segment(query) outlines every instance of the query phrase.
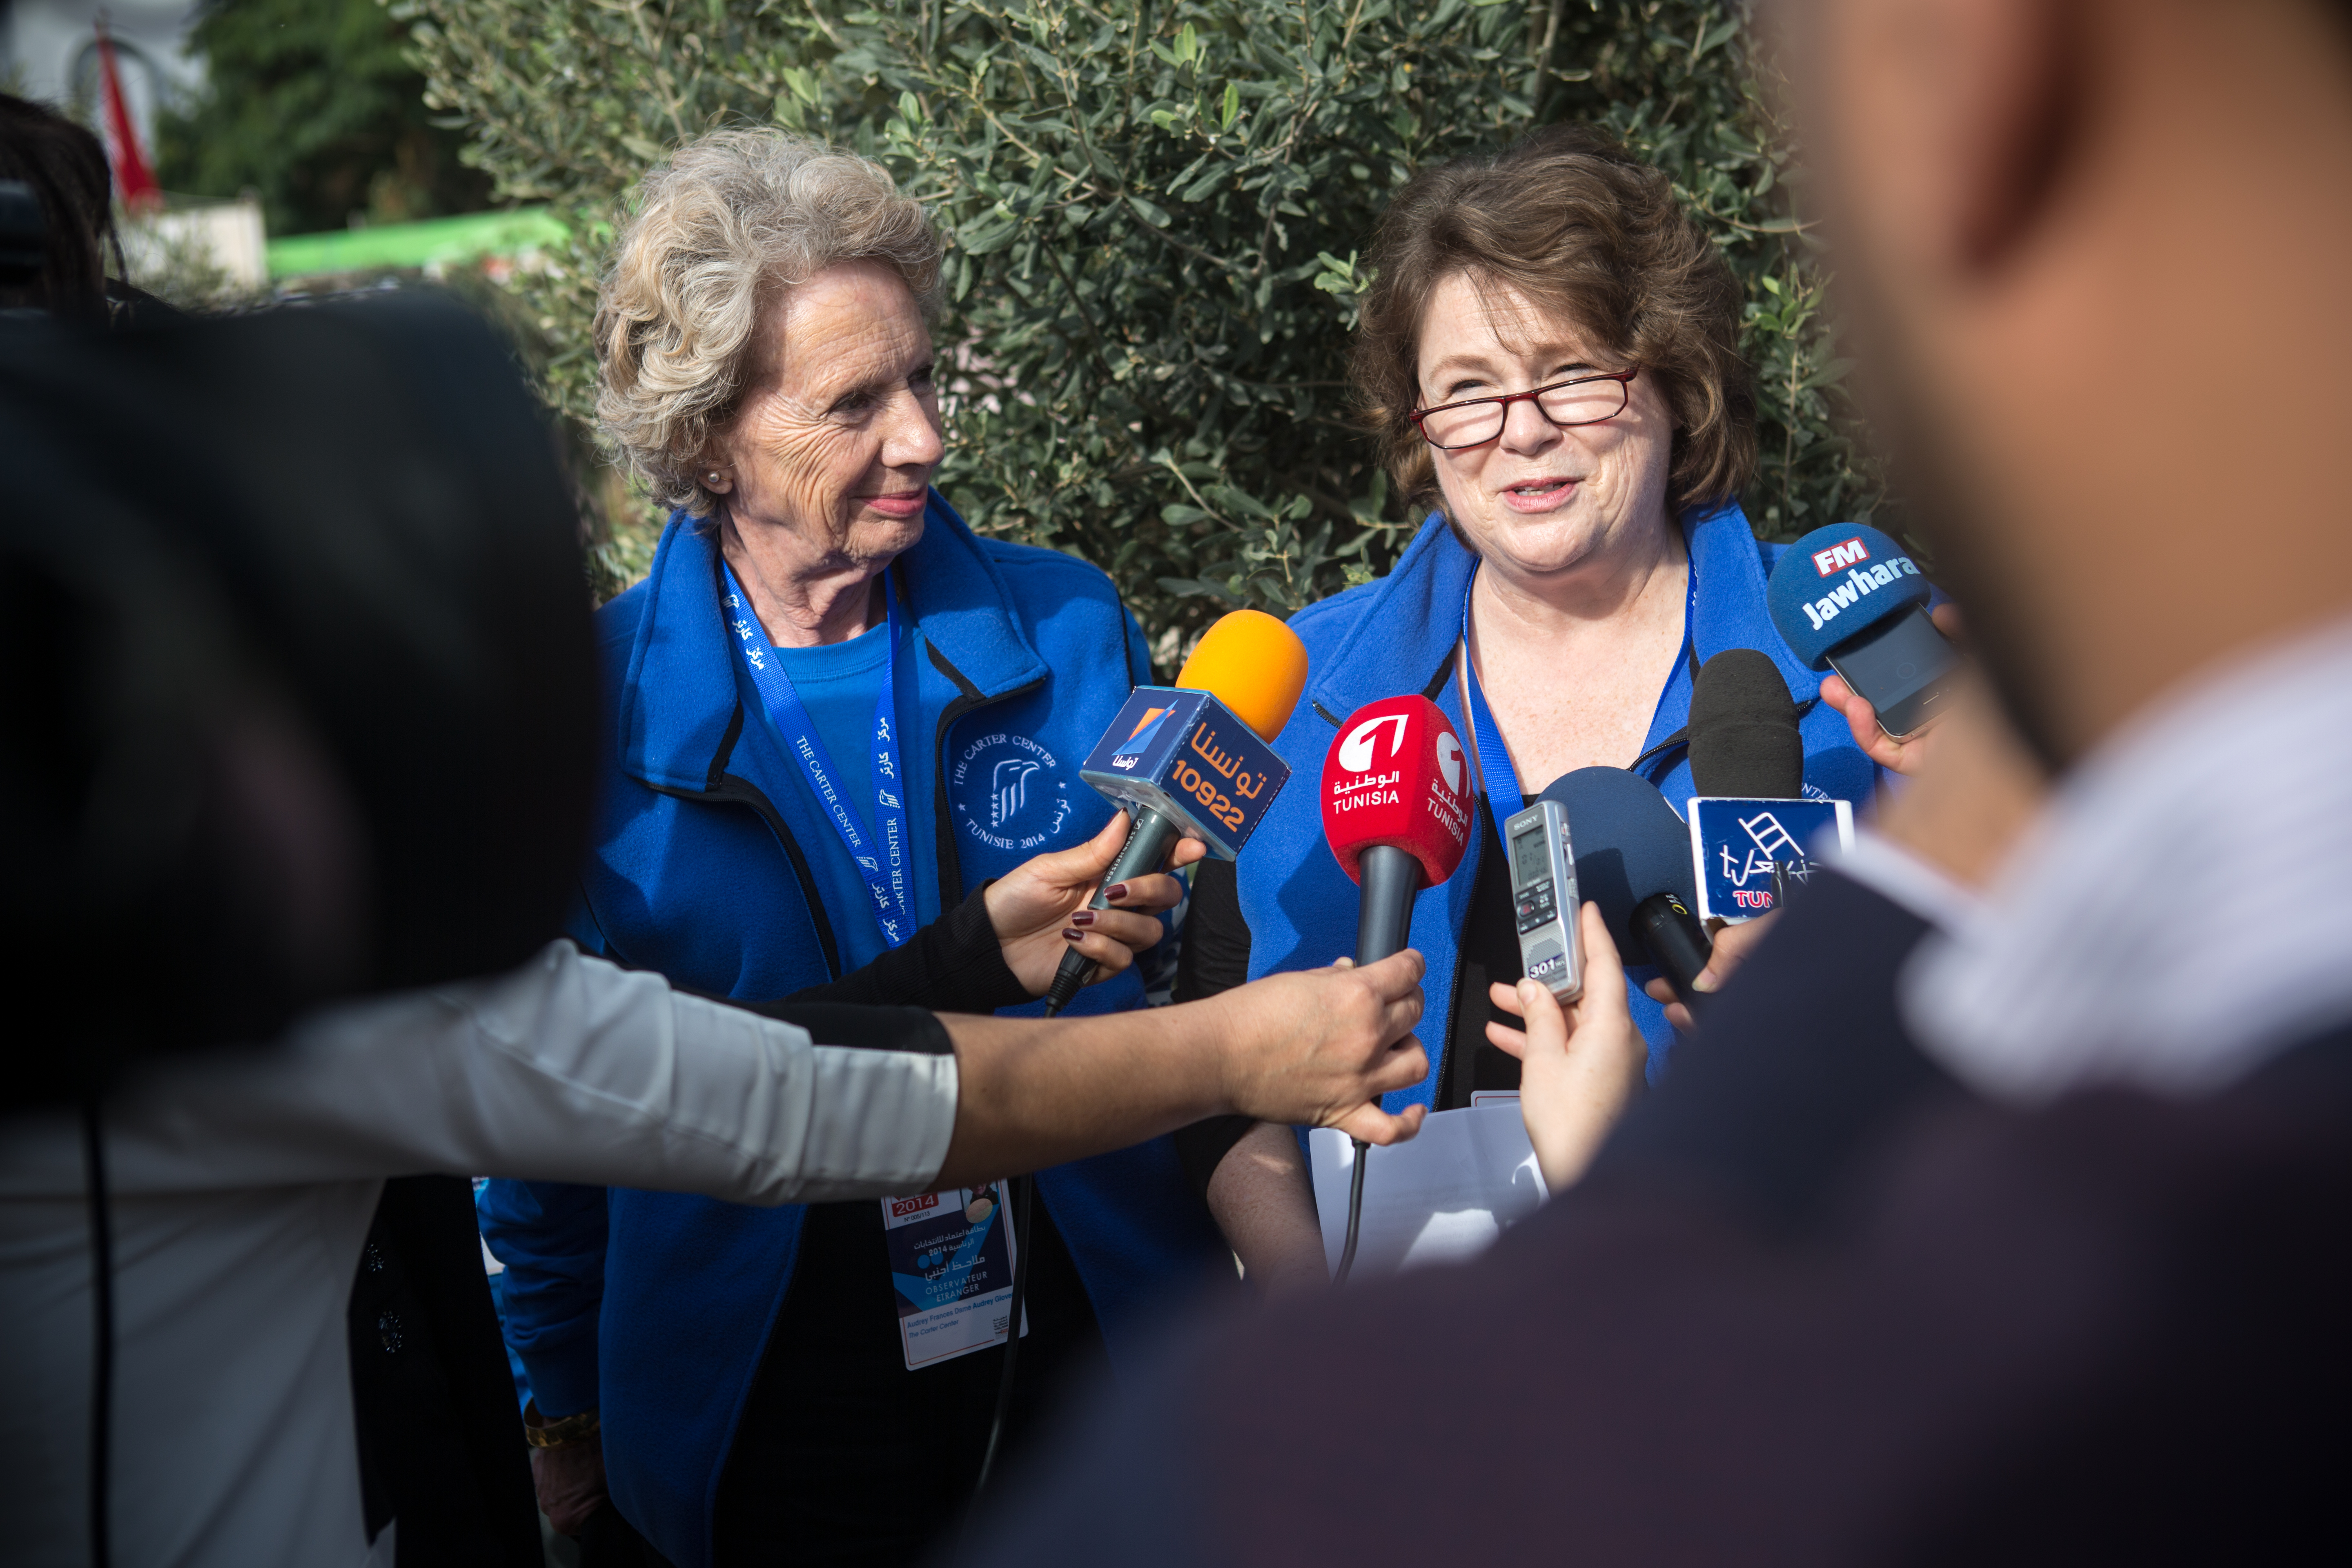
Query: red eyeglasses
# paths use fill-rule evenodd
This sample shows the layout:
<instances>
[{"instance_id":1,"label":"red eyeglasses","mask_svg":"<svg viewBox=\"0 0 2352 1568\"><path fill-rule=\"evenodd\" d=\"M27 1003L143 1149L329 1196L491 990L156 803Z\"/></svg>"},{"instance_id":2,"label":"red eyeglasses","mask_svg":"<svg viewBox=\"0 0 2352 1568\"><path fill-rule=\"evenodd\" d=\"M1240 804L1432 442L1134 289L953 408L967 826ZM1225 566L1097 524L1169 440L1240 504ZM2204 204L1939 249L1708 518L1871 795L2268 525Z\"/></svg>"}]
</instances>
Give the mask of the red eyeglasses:
<instances>
[{"instance_id":1,"label":"red eyeglasses","mask_svg":"<svg viewBox=\"0 0 2352 1568\"><path fill-rule=\"evenodd\" d=\"M1639 373L1638 367L1620 373L1589 374L1516 394L1467 400L1412 412L1409 416L1429 445L1446 450L1466 449L1495 440L1502 434L1512 404L1531 400L1553 425L1564 428L1602 422L1622 414L1630 398L1630 384Z\"/></svg>"}]
</instances>

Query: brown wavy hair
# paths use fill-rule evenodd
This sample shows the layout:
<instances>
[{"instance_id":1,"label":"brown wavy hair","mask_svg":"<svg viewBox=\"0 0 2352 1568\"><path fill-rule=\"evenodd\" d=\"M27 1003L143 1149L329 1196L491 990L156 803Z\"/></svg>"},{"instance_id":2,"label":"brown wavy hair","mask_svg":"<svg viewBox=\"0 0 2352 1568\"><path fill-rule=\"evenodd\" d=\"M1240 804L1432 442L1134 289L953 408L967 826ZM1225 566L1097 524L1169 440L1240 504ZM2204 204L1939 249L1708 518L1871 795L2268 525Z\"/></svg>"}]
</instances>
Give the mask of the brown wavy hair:
<instances>
[{"instance_id":1,"label":"brown wavy hair","mask_svg":"<svg viewBox=\"0 0 2352 1568\"><path fill-rule=\"evenodd\" d=\"M1564 125L1540 131L1498 153L1466 157L1420 172L1383 214L1368 259L1378 274L1363 300L1350 365L1362 410L1392 479L1409 506L1442 505L1431 451L1408 416L1420 405L1417 368L1421 327L1431 295L1442 280L1459 272L1512 291L1576 324L1598 351L1651 378L1675 418L1667 497L1674 512L1735 498L1754 473L1757 447L1752 376L1738 345L1743 291L1713 244L1676 200L1667 177L1595 128Z\"/></svg>"}]
</instances>

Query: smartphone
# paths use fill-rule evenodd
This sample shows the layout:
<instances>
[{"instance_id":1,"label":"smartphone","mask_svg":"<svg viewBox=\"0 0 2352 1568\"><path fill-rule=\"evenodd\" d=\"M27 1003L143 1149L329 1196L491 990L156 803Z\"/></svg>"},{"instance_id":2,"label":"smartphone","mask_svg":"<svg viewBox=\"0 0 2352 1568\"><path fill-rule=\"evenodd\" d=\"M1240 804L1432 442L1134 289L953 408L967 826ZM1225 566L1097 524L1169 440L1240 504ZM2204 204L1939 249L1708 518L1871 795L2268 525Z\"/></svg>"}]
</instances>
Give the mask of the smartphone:
<instances>
[{"instance_id":1,"label":"smartphone","mask_svg":"<svg viewBox=\"0 0 2352 1568\"><path fill-rule=\"evenodd\" d=\"M1894 739L1906 739L1939 715L1959 661L1958 652L1932 624L1926 606L1916 603L1829 652L1828 658L1834 671L1871 704L1882 727Z\"/></svg>"},{"instance_id":2,"label":"smartphone","mask_svg":"<svg viewBox=\"0 0 2352 1568\"><path fill-rule=\"evenodd\" d=\"M1582 953L1578 919L1579 900L1572 847L1564 810L1558 802L1539 801L1510 817L1505 826L1516 923L1526 976L1542 983L1563 1003L1575 1000L1581 993Z\"/></svg>"}]
</instances>

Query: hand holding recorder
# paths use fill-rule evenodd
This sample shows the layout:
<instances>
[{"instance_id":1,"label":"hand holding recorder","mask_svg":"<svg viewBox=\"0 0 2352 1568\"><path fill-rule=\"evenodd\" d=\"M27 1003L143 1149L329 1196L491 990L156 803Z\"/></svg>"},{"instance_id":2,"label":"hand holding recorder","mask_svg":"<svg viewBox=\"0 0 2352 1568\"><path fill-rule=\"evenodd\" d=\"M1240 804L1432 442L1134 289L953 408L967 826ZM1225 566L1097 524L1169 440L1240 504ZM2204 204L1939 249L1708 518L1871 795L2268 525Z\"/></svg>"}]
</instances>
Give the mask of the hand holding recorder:
<instances>
[{"instance_id":1,"label":"hand holding recorder","mask_svg":"<svg viewBox=\"0 0 2352 1568\"><path fill-rule=\"evenodd\" d=\"M1578 926L1586 966L1581 994L1564 999L1533 977L1489 986L1494 1006L1523 1016L1525 1032L1491 1021L1486 1026L1487 1040L1521 1062L1520 1112L1549 1191L1556 1195L1580 1177L1643 1078L1648 1045L1631 1017L1621 961L1597 905L1570 905L1567 917Z\"/></svg>"}]
</instances>

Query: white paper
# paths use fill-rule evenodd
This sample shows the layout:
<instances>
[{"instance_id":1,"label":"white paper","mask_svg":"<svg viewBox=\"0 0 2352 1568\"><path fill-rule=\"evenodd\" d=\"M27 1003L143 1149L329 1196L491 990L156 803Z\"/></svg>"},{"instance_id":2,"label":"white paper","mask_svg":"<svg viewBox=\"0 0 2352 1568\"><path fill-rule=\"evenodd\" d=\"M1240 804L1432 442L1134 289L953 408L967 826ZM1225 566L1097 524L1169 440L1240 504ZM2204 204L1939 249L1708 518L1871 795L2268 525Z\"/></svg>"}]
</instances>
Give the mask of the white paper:
<instances>
[{"instance_id":1,"label":"white paper","mask_svg":"<svg viewBox=\"0 0 2352 1568\"><path fill-rule=\"evenodd\" d=\"M1449 1110L1427 1116L1418 1135L1407 1142L1368 1150L1364 1211L1351 1280L1374 1278L1417 1267L1464 1261L1486 1249L1505 1230L1535 1213L1548 1196L1518 1106L1512 1103ZM1315 1129L1308 1134L1308 1158L1328 1268L1336 1273L1343 1247L1355 1152L1350 1139L1334 1129Z\"/></svg>"}]
</instances>

